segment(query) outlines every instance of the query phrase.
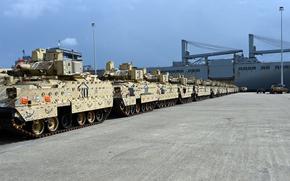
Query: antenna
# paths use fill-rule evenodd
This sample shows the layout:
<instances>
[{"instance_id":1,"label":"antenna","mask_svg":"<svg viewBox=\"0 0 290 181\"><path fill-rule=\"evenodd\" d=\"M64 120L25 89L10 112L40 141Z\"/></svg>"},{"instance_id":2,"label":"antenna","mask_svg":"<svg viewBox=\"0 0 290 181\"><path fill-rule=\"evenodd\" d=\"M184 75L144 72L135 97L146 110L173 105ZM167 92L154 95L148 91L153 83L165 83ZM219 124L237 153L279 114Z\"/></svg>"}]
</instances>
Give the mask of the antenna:
<instances>
[{"instance_id":1,"label":"antenna","mask_svg":"<svg viewBox=\"0 0 290 181\"><path fill-rule=\"evenodd\" d=\"M93 51L94 65L94 74L97 75L96 64L96 54L95 50L96 52L95 48L96 44L95 46L95 24L93 21L91 24L92 29L92 33L93 45Z\"/></svg>"},{"instance_id":2,"label":"antenna","mask_svg":"<svg viewBox=\"0 0 290 181\"><path fill-rule=\"evenodd\" d=\"M57 44L58 46L59 49L61 46L61 41L59 39Z\"/></svg>"}]
</instances>

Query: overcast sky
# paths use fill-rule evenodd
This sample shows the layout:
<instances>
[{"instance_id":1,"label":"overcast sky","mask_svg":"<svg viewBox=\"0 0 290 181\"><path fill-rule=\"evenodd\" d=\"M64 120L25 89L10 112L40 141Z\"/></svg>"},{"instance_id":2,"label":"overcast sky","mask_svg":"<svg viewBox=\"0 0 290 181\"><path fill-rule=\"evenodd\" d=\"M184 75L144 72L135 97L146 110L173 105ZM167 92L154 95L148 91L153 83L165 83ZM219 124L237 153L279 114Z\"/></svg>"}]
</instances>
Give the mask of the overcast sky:
<instances>
[{"instance_id":1,"label":"overcast sky","mask_svg":"<svg viewBox=\"0 0 290 181\"><path fill-rule=\"evenodd\" d=\"M56 46L58 40L62 40L62 46L81 51L86 64L92 64L93 60L92 37L92 30L90 25L93 20L96 24L96 48L97 66L103 68L107 60L113 60L118 63L126 61L132 61L138 66L159 66L170 65L174 61L181 59L180 40L184 39L243 49L248 54L248 33L280 39L280 15L278 9L282 4L285 8L284 15L284 29L285 39L290 40L290 1L274 0L151 0L0 0L0 66L10 66L20 56L24 48L28 54L33 49L40 47L46 48ZM271 48L263 44L258 44L258 49Z\"/></svg>"}]
</instances>

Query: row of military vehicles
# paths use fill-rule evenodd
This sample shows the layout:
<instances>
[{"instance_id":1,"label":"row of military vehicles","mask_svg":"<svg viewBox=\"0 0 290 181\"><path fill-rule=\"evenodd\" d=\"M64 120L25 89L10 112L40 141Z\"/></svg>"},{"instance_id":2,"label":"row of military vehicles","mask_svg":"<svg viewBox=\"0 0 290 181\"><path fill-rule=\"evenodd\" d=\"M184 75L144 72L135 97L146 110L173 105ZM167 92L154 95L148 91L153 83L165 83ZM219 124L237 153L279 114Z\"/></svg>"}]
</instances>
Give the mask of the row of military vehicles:
<instances>
[{"instance_id":1,"label":"row of military vehicles","mask_svg":"<svg viewBox=\"0 0 290 181\"><path fill-rule=\"evenodd\" d=\"M189 79L182 76L176 77L170 77L168 73L162 73L158 70L148 73L143 69L134 67L129 63L121 64L117 70L113 62L109 61L102 76L93 75L83 71L81 54L72 50L68 50L59 48L53 48L49 49L37 49L33 51L30 61L21 61L11 70L2 71L0 79L1 80L0 91L0 128L19 133L30 138L37 138L59 133L100 123L107 119L110 114L114 114L120 116L130 116L154 110L155 109L196 101L203 98L214 97L238 92L238 87L232 84L214 81L204 81L193 78Z\"/></svg>"}]
</instances>

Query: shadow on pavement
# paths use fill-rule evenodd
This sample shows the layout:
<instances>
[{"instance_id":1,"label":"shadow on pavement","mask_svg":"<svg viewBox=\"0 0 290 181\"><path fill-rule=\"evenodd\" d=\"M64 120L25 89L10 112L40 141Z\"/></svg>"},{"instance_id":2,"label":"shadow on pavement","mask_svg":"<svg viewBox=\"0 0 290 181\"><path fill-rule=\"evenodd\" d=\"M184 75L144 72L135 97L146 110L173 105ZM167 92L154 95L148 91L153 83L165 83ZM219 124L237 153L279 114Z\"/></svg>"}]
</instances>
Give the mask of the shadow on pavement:
<instances>
[{"instance_id":1,"label":"shadow on pavement","mask_svg":"<svg viewBox=\"0 0 290 181\"><path fill-rule=\"evenodd\" d=\"M0 145L2 145L14 143L20 142L28 140L28 138L12 133L5 130L0 130Z\"/></svg>"}]
</instances>

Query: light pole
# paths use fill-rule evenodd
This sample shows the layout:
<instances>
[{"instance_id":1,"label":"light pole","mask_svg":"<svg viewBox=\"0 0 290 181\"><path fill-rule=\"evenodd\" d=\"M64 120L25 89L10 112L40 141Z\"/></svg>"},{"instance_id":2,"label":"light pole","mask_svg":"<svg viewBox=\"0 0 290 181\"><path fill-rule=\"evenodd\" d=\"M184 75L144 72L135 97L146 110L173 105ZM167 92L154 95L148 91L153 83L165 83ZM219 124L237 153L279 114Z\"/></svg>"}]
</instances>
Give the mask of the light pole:
<instances>
[{"instance_id":1,"label":"light pole","mask_svg":"<svg viewBox=\"0 0 290 181\"><path fill-rule=\"evenodd\" d=\"M92 36L93 40L93 52L94 66L94 74L96 75L97 74L96 65L96 54L95 50L96 52L95 47L95 23L93 22L91 23L92 29L92 34L93 38Z\"/></svg>"},{"instance_id":2,"label":"light pole","mask_svg":"<svg viewBox=\"0 0 290 181\"><path fill-rule=\"evenodd\" d=\"M279 10L281 13L281 85L284 85L284 74L283 59L283 15L284 7L281 6L279 9Z\"/></svg>"}]
</instances>

